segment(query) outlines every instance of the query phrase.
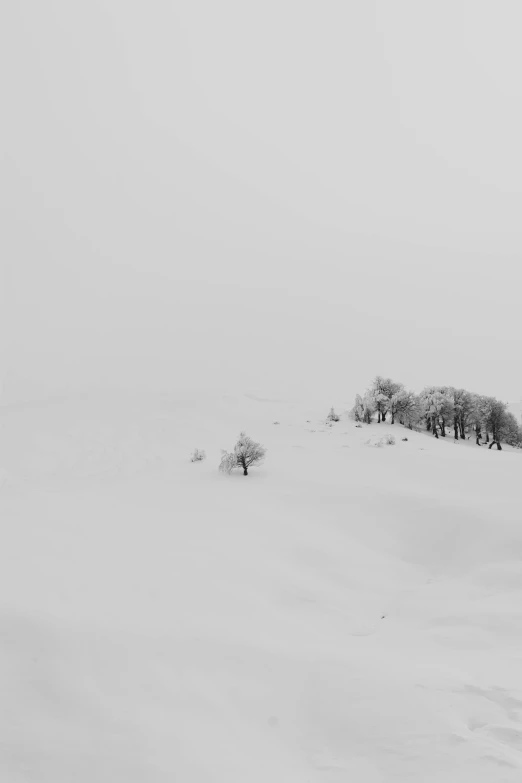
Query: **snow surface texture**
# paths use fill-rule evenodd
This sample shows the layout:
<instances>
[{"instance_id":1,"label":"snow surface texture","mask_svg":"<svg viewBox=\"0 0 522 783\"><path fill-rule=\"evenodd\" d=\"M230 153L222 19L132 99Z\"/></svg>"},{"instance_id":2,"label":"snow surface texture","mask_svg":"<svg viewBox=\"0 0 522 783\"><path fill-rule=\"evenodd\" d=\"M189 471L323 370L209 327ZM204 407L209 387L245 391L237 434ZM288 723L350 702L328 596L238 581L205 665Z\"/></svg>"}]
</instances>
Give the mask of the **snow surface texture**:
<instances>
[{"instance_id":1,"label":"snow surface texture","mask_svg":"<svg viewBox=\"0 0 522 783\"><path fill-rule=\"evenodd\" d=\"M522 532L520 508L521 454L455 444L386 424L384 432L396 434L394 447L368 448L367 440L382 437L378 425L357 428L345 416L331 428L324 425L324 412L255 398L179 399L167 396L145 399L72 399L0 408L1 617L0 622L1 736L0 781L23 783L268 783L509 782L522 780ZM219 474L220 449L228 447L242 429L268 448L265 464L247 476ZM187 458L196 443L206 450L208 460L193 465Z\"/></svg>"}]
</instances>

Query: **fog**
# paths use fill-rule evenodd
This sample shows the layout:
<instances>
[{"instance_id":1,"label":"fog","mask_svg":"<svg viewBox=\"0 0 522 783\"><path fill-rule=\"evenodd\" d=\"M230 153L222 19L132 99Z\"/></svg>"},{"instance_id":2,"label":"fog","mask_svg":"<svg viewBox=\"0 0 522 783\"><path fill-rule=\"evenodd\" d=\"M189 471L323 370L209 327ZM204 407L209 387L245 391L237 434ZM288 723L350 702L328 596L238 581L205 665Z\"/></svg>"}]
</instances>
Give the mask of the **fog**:
<instances>
[{"instance_id":1,"label":"fog","mask_svg":"<svg viewBox=\"0 0 522 783\"><path fill-rule=\"evenodd\" d=\"M8 396L87 388L163 390L201 386L279 397L324 397L326 404L363 389L375 373L391 375L417 390L429 383L454 384L512 401L520 399L522 202L522 53L519 40L522 9L517 1L448 0L440 3L266 0L262 3L109 0L72 3L65 0L6 2L1 12L2 106L1 234L2 346L0 377Z\"/></svg>"}]
</instances>

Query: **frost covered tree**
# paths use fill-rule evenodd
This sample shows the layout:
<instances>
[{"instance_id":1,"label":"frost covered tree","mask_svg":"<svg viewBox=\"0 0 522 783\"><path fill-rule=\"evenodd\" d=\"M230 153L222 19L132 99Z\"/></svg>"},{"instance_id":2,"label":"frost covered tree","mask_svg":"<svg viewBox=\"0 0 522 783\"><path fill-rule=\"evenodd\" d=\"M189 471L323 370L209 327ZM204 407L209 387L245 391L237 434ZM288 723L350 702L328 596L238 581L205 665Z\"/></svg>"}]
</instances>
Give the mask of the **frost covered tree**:
<instances>
[{"instance_id":1,"label":"frost covered tree","mask_svg":"<svg viewBox=\"0 0 522 783\"><path fill-rule=\"evenodd\" d=\"M392 416L391 424L395 423L396 416L402 425L407 426L411 429L417 424L421 414L418 397L412 391L408 391L403 388L392 396L390 405L390 409Z\"/></svg>"},{"instance_id":2,"label":"frost covered tree","mask_svg":"<svg viewBox=\"0 0 522 783\"><path fill-rule=\"evenodd\" d=\"M391 396L389 400L389 411L391 415L391 424L395 424L395 418L399 415L401 406L402 397L405 392L405 390L402 384L397 384L398 388L396 390Z\"/></svg>"},{"instance_id":3,"label":"frost covered tree","mask_svg":"<svg viewBox=\"0 0 522 783\"><path fill-rule=\"evenodd\" d=\"M448 387L447 393L450 397L452 401L453 411L453 417L452 424L454 432L454 440L457 441L459 440L459 433L460 429L459 422L459 413L460 391L453 387Z\"/></svg>"},{"instance_id":4,"label":"frost covered tree","mask_svg":"<svg viewBox=\"0 0 522 783\"><path fill-rule=\"evenodd\" d=\"M491 430L491 420L494 404L494 398L484 395L479 395L477 398L477 432L481 434L477 438L477 443L482 436L481 433L484 432L485 436L485 442L487 445L490 441L489 434Z\"/></svg>"},{"instance_id":5,"label":"frost covered tree","mask_svg":"<svg viewBox=\"0 0 522 783\"><path fill-rule=\"evenodd\" d=\"M369 392L373 400L374 405L378 418L378 423L385 422L387 413L390 409L391 399L396 392L400 391L402 385L394 382L391 378L385 378L381 376L376 376Z\"/></svg>"},{"instance_id":6,"label":"frost covered tree","mask_svg":"<svg viewBox=\"0 0 522 783\"><path fill-rule=\"evenodd\" d=\"M376 376L372 384L364 396L357 395L350 416L357 421L371 422L374 414L377 413L378 423L385 422L389 413L393 425L396 420L412 429L421 422L425 423L426 429L436 437L445 437L448 430L452 429L455 441L466 438L473 431L478 446L482 442L500 449L503 442L522 447L522 426L508 410L507 404L489 396L475 394L464 389L450 386L428 386L418 395L405 389L403 385L383 376Z\"/></svg>"},{"instance_id":7,"label":"frost covered tree","mask_svg":"<svg viewBox=\"0 0 522 783\"><path fill-rule=\"evenodd\" d=\"M482 445L480 441L482 440L482 432L484 424L484 417L483 412L484 398L478 395L473 395L474 401L474 405L470 420L470 429L474 432L477 445Z\"/></svg>"},{"instance_id":8,"label":"frost covered tree","mask_svg":"<svg viewBox=\"0 0 522 783\"><path fill-rule=\"evenodd\" d=\"M223 452L219 468L222 472L230 474L234 468L243 468L243 475L247 476L249 467L261 465L267 452L262 445L254 441L242 431L233 451L229 453L225 451Z\"/></svg>"},{"instance_id":9,"label":"frost covered tree","mask_svg":"<svg viewBox=\"0 0 522 783\"><path fill-rule=\"evenodd\" d=\"M449 427L454 418L454 403L450 387L439 387L439 391L442 396L442 398L438 415L439 426L442 437L446 437L446 428Z\"/></svg>"},{"instance_id":10,"label":"frost covered tree","mask_svg":"<svg viewBox=\"0 0 522 783\"><path fill-rule=\"evenodd\" d=\"M494 398L489 398L488 413L487 419L485 422L486 429L492 432L492 440L489 448L496 444L498 450L502 450L501 441L505 439L509 432L511 424L506 404Z\"/></svg>"},{"instance_id":11,"label":"frost covered tree","mask_svg":"<svg viewBox=\"0 0 522 783\"><path fill-rule=\"evenodd\" d=\"M232 453L222 450L222 454L219 469L222 473L230 474L233 469L237 467L237 460L236 456L233 451Z\"/></svg>"},{"instance_id":12,"label":"frost covered tree","mask_svg":"<svg viewBox=\"0 0 522 783\"><path fill-rule=\"evenodd\" d=\"M340 418L336 413L333 407L332 407L327 417L327 420L333 422L337 422L341 419Z\"/></svg>"},{"instance_id":13,"label":"frost covered tree","mask_svg":"<svg viewBox=\"0 0 522 783\"><path fill-rule=\"evenodd\" d=\"M369 391L362 397L357 393L354 406L348 415L357 422L363 422L367 424L372 422L375 411L373 399Z\"/></svg>"},{"instance_id":14,"label":"frost covered tree","mask_svg":"<svg viewBox=\"0 0 522 783\"><path fill-rule=\"evenodd\" d=\"M504 439L507 444L518 448L522 447L522 426L520 426L515 415L507 410L504 425Z\"/></svg>"},{"instance_id":15,"label":"frost covered tree","mask_svg":"<svg viewBox=\"0 0 522 783\"><path fill-rule=\"evenodd\" d=\"M452 399L453 403L453 419L454 437L456 441L460 437L463 441L466 437L466 432L473 424L476 407L476 395L473 394L462 388L449 387L448 392Z\"/></svg>"},{"instance_id":16,"label":"frost covered tree","mask_svg":"<svg viewBox=\"0 0 522 783\"><path fill-rule=\"evenodd\" d=\"M350 418L351 418L357 422L363 422L364 409L362 397L358 393L356 396L354 405L349 414Z\"/></svg>"},{"instance_id":17,"label":"frost covered tree","mask_svg":"<svg viewBox=\"0 0 522 783\"><path fill-rule=\"evenodd\" d=\"M390 398L389 409L391 416L391 424L395 424L395 419L398 418L401 424L404 424L404 415L409 410L413 410L416 406L416 402L414 393L405 389L401 384L396 384L396 390Z\"/></svg>"},{"instance_id":18,"label":"frost covered tree","mask_svg":"<svg viewBox=\"0 0 522 783\"><path fill-rule=\"evenodd\" d=\"M451 415L452 407L450 398L445 392L445 387L430 386L425 388L421 393L420 397L423 413L426 423L426 429L432 432L435 437L439 437L438 433L439 427L443 436L445 436L445 429L446 421Z\"/></svg>"},{"instance_id":19,"label":"frost covered tree","mask_svg":"<svg viewBox=\"0 0 522 783\"><path fill-rule=\"evenodd\" d=\"M435 406L432 406L432 399L436 392L436 387L425 387L421 392L419 396L420 406L421 404L422 415L424 419L427 431L433 431L433 415L435 412ZM435 427L435 436L438 437Z\"/></svg>"},{"instance_id":20,"label":"frost covered tree","mask_svg":"<svg viewBox=\"0 0 522 783\"><path fill-rule=\"evenodd\" d=\"M363 422L370 425L373 420L373 417L375 413L375 408L373 400L369 392L366 392L362 400L363 410Z\"/></svg>"}]
</instances>

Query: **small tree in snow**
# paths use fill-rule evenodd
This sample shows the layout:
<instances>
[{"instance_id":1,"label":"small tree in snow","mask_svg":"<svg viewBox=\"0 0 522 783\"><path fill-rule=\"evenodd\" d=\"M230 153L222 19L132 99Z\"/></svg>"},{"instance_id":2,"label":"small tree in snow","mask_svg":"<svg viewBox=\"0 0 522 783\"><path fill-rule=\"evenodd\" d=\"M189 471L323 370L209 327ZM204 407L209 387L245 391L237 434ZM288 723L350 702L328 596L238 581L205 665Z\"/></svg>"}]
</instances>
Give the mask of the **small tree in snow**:
<instances>
[{"instance_id":1,"label":"small tree in snow","mask_svg":"<svg viewBox=\"0 0 522 783\"><path fill-rule=\"evenodd\" d=\"M193 453L191 457L191 462L203 461L206 457L206 454L204 450L195 448Z\"/></svg>"},{"instance_id":2,"label":"small tree in snow","mask_svg":"<svg viewBox=\"0 0 522 783\"><path fill-rule=\"evenodd\" d=\"M355 399L355 403L353 407L349 413L349 417L355 421L360 422L363 420L364 410L363 402L361 397L358 393Z\"/></svg>"},{"instance_id":3,"label":"small tree in snow","mask_svg":"<svg viewBox=\"0 0 522 783\"><path fill-rule=\"evenodd\" d=\"M369 392L366 392L362 400L363 412L362 419L364 423L368 424L372 423L373 417L375 412L375 408L372 396Z\"/></svg>"},{"instance_id":4,"label":"small tree in snow","mask_svg":"<svg viewBox=\"0 0 522 783\"><path fill-rule=\"evenodd\" d=\"M261 465L267 452L262 445L253 440L242 431L232 453L223 451L219 469L229 475L234 468L243 468L243 475L247 476L249 467Z\"/></svg>"},{"instance_id":5,"label":"small tree in snow","mask_svg":"<svg viewBox=\"0 0 522 783\"><path fill-rule=\"evenodd\" d=\"M233 452L229 453L223 450L219 468L220 471L229 475L236 466L237 468L237 460L236 456Z\"/></svg>"},{"instance_id":6,"label":"small tree in snow","mask_svg":"<svg viewBox=\"0 0 522 783\"><path fill-rule=\"evenodd\" d=\"M332 407L327 417L327 420L333 422L337 422L341 419L340 418L335 412L333 407Z\"/></svg>"}]
</instances>

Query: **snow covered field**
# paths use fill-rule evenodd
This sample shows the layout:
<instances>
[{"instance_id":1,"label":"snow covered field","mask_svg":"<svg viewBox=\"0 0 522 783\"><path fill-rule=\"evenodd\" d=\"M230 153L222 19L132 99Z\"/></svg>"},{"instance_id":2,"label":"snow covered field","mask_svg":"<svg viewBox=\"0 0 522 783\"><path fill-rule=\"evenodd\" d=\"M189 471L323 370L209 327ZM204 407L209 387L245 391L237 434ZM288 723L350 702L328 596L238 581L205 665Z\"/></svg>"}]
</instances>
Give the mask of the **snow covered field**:
<instances>
[{"instance_id":1,"label":"snow covered field","mask_svg":"<svg viewBox=\"0 0 522 783\"><path fill-rule=\"evenodd\" d=\"M0 407L1 616L0 621L1 735L0 780L10 783L317 783L443 783L499 783L522 780L522 585L521 454L453 444L386 424L358 428L344 416L330 429L321 422L331 404L306 406L245 396L212 398L167 395L132 398L75 397ZM242 428L267 447L267 461L248 476L218 474L220 449L230 449ZM397 445L375 448L367 440L394 431ZM207 461L191 464L190 455L195 447L206 449Z\"/></svg>"}]
</instances>

